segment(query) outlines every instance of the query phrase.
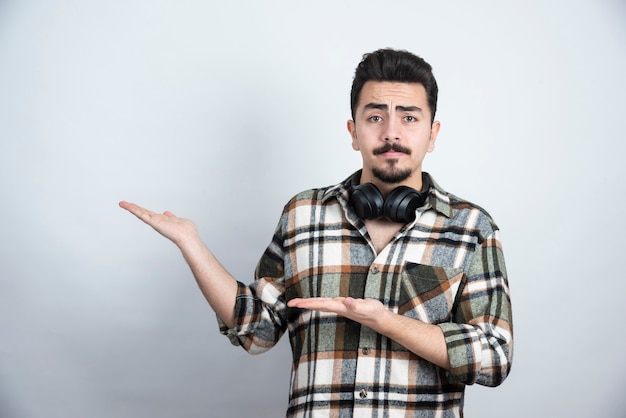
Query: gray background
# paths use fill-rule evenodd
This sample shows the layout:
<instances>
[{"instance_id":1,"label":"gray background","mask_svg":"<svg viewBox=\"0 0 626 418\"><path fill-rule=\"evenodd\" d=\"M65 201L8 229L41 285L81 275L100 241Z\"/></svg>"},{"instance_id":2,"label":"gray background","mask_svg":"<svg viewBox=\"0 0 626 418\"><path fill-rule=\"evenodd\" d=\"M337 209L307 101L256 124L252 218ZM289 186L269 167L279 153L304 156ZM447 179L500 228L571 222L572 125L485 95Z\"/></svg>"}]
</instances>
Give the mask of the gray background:
<instances>
[{"instance_id":1,"label":"gray background","mask_svg":"<svg viewBox=\"0 0 626 418\"><path fill-rule=\"evenodd\" d=\"M502 228L514 306L516 345L512 375L499 389L468 387L466 401L467 417L617 417L626 409L623 264L624 214L624 99L626 92L626 7L624 1L331 1L301 2L0 0L0 176L2 233L0 252L0 414L1 418L80 417L279 417L286 408L290 357L287 341L262 356L251 357L219 335L215 320L176 248L116 205L120 199L131 200L158 211L168 210L196 221L207 244L235 276L248 283L257 260L271 236L284 202L299 190L338 182L360 166L360 155L352 150L345 124L349 116L349 91L353 70L363 53L386 46L408 49L431 61L440 85L440 133L436 151L428 156L424 166L446 189L486 207Z\"/></svg>"}]
</instances>

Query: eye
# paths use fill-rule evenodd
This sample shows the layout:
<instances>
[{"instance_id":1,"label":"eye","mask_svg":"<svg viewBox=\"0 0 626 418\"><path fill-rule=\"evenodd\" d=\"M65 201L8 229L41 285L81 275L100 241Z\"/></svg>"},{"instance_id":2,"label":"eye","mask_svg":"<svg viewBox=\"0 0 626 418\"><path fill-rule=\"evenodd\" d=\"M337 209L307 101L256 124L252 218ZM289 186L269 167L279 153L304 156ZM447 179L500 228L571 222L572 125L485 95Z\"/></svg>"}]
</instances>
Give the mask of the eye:
<instances>
[{"instance_id":1,"label":"eye","mask_svg":"<svg viewBox=\"0 0 626 418\"><path fill-rule=\"evenodd\" d=\"M417 122L418 120L415 116L409 115L408 115L403 118L405 122Z\"/></svg>"},{"instance_id":2,"label":"eye","mask_svg":"<svg viewBox=\"0 0 626 418\"><path fill-rule=\"evenodd\" d=\"M381 117L377 115L373 115L368 118L368 121L375 123L382 121L382 119Z\"/></svg>"}]
</instances>

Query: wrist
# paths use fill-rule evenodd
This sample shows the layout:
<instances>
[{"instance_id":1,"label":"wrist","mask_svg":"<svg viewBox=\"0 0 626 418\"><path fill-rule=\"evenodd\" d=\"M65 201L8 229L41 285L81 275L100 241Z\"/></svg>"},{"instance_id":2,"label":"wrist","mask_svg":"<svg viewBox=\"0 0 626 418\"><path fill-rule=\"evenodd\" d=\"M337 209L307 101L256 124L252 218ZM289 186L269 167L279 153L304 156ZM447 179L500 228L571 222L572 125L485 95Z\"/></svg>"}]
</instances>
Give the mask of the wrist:
<instances>
[{"instance_id":1,"label":"wrist","mask_svg":"<svg viewBox=\"0 0 626 418\"><path fill-rule=\"evenodd\" d=\"M183 253L188 252L192 252L203 246L202 240L196 230L185 235L180 237L173 241L174 243Z\"/></svg>"},{"instance_id":2,"label":"wrist","mask_svg":"<svg viewBox=\"0 0 626 418\"><path fill-rule=\"evenodd\" d=\"M370 327L379 333L385 335L387 335L392 326L394 320L396 315L386 307L382 307L384 308L376 315L372 316L372 323Z\"/></svg>"}]
</instances>

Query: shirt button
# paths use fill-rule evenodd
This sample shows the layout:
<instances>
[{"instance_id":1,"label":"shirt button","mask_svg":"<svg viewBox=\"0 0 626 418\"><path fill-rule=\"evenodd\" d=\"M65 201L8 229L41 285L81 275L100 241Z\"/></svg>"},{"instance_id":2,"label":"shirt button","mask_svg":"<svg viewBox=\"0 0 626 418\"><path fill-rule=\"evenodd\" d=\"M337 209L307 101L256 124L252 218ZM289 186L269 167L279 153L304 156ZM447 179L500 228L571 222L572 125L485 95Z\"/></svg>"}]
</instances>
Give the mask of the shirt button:
<instances>
[{"instance_id":1,"label":"shirt button","mask_svg":"<svg viewBox=\"0 0 626 418\"><path fill-rule=\"evenodd\" d=\"M370 272L373 274L378 274L379 272L379 270L377 266L375 264L373 267L372 265Z\"/></svg>"},{"instance_id":2,"label":"shirt button","mask_svg":"<svg viewBox=\"0 0 626 418\"><path fill-rule=\"evenodd\" d=\"M364 355L368 355L370 352L370 348L366 347L362 349L362 354Z\"/></svg>"},{"instance_id":3,"label":"shirt button","mask_svg":"<svg viewBox=\"0 0 626 418\"><path fill-rule=\"evenodd\" d=\"M365 389L362 389L359 394L360 398L363 399L367 398L368 393L367 392Z\"/></svg>"}]
</instances>

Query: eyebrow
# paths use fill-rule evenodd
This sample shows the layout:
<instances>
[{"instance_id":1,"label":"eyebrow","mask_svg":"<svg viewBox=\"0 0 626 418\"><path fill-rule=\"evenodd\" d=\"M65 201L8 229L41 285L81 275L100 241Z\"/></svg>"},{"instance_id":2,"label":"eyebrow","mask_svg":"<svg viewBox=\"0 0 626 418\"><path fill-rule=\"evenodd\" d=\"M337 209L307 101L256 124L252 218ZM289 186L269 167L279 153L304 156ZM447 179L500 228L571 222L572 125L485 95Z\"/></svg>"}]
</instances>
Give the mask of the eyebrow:
<instances>
[{"instance_id":1,"label":"eyebrow","mask_svg":"<svg viewBox=\"0 0 626 418\"><path fill-rule=\"evenodd\" d=\"M416 106L408 106L398 105L395 107L396 111L407 112L416 112L423 113L423 111L420 107ZM387 111L389 107L385 104L377 103L369 103L364 106L364 110L375 109Z\"/></svg>"}]
</instances>

